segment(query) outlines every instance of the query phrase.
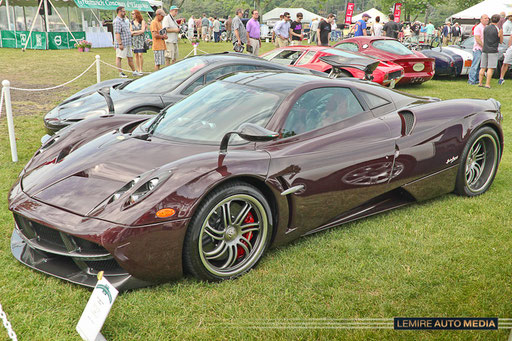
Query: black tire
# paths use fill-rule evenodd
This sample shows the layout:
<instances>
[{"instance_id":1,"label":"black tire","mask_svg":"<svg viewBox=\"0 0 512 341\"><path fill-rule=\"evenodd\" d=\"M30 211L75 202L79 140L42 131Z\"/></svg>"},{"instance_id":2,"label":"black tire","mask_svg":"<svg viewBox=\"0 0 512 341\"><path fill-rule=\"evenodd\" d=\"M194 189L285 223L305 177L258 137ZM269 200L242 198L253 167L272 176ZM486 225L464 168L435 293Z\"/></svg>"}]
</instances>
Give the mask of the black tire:
<instances>
[{"instance_id":1,"label":"black tire","mask_svg":"<svg viewBox=\"0 0 512 341\"><path fill-rule=\"evenodd\" d=\"M156 107L144 106L146 107L142 107L136 108L131 111L130 110L130 114L137 114L141 115L148 114L148 115L153 114L158 114L161 110L161 109Z\"/></svg>"},{"instance_id":2,"label":"black tire","mask_svg":"<svg viewBox=\"0 0 512 341\"><path fill-rule=\"evenodd\" d=\"M457 175L455 193L462 196L476 196L481 194L488 190L492 183L496 174L498 167L501 153L500 149L501 147L500 140L495 130L489 127L482 127L475 132L468 140L463 150Z\"/></svg>"},{"instance_id":3,"label":"black tire","mask_svg":"<svg viewBox=\"0 0 512 341\"><path fill-rule=\"evenodd\" d=\"M272 214L269 204L261 192L253 186L243 182L233 182L218 187L205 197L191 220L185 237L183 251L183 265L185 271L200 280L219 281L238 277L248 272L257 264L268 247L272 236ZM229 210L229 214L222 214Z\"/></svg>"}]
</instances>

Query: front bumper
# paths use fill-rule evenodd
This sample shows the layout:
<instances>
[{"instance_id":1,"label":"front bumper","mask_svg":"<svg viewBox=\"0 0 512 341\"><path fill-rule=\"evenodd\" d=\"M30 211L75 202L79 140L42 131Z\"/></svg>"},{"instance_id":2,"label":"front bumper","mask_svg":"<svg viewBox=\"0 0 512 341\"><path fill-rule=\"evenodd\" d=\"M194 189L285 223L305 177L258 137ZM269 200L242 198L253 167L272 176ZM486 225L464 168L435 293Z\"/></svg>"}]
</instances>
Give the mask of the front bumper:
<instances>
[{"instance_id":1,"label":"front bumper","mask_svg":"<svg viewBox=\"0 0 512 341\"><path fill-rule=\"evenodd\" d=\"M11 252L18 261L36 270L78 284L90 287L96 286L98 271L104 271L104 275L118 290L127 290L176 279L182 276L182 245L189 219L184 219L137 227L125 226L97 219L80 216L46 204L31 198L19 190L11 191L9 208L14 212L15 226L11 239Z\"/></svg>"}]
</instances>

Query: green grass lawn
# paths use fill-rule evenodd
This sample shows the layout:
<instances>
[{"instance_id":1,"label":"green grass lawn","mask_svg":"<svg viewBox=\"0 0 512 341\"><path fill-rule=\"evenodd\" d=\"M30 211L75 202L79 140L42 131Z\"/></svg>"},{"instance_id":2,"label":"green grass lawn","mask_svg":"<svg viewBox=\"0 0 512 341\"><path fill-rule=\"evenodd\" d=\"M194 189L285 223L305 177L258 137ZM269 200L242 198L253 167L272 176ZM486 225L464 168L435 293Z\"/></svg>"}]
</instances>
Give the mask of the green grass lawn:
<instances>
[{"instance_id":1,"label":"green grass lawn","mask_svg":"<svg viewBox=\"0 0 512 341\"><path fill-rule=\"evenodd\" d=\"M512 79L499 88L495 79L490 90L467 85L465 78L456 79L448 78L399 89L414 94L443 98L494 98L502 102L506 148L494 184L486 194L472 199L449 195L355 222L302 239L292 244L269 251L256 269L239 279L220 283L206 283L187 278L174 282L124 293L116 301L102 331L108 340L129 340L196 339L211 340L294 339L298 340L367 339L441 339L448 340L483 339L507 339L509 331L400 331L371 329L353 330L319 328L303 329L248 328L249 323L273 320L297 319L305 321L312 319L419 317L512 317L511 206L512 154L507 147L512 137ZM6 121L3 114L0 121L0 301L20 340L79 340L75 327L90 295L90 290L32 270L18 263L11 255L10 247L13 219L7 208L7 192L23 167L37 149L44 134L41 116L66 97L96 81L94 69L77 81L61 89L42 93L12 92L19 157L19 163L11 163ZM37 88L64 83L82 72L98 53L104 61L114 63L114 49L99 49L85 54L74 50L52 51L25 51L0 48L0 79L10 79L12 86ZM231 48L227 43L203 43L198 47L209 52L219 52ZM117 77L117 71L102 65L102 79ZM153 69L152 52L145 55L145 71ZM190 44L180 44L180 54L183 58L191 49ZM272 44L263 43L262 53L272 49ZM0 340L8 337L0 325ZM242 323L243 328L230 323Z\"/></svg>"}]
</instances>

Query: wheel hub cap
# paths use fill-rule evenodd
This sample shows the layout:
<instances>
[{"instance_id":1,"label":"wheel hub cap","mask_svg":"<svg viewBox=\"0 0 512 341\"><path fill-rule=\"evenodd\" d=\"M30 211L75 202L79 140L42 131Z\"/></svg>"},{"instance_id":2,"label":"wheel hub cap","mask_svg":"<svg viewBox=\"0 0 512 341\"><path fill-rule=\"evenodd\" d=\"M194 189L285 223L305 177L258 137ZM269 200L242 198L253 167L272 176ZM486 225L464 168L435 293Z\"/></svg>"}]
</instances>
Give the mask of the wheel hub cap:
<instances>
[{"instance_id":1,"label":"wheel hub cap","mask_svg":"<svg viewBox=\"0 0 512 341\"><path fill-rule=\"evenodd\" d=\"M237 235L237 231L235 227L231 226L226 230L225 237L226 241L230 241L234 240Z\"/></svg>"}]
</instances>

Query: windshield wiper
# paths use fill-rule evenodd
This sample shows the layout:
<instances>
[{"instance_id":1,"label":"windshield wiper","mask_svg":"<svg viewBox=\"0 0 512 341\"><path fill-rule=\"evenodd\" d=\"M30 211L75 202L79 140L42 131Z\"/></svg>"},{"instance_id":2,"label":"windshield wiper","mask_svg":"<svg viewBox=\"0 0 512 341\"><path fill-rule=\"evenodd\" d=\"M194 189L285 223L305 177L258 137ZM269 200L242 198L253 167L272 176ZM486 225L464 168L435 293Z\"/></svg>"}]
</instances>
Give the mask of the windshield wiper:
<instances>
[{"instance_id":1,"label":"windshield wiper","mask_svg":"<svg viewBox=\"0 0 512 341\"><path fill-rule=\"evenodd\" d=\"M147 131L148 136L149 135L153 135L153 134L156 129L158 125L164 117L166 113L166 111L164 108L158 115L155 119L155 120L149 127Z\"/></svg>"},{"instance_id":2,"label":"windshield wiper","mask_svg":"<svg viewBox=\"0 0 512 341\"><path fill-rule=\"evenodd\" d=\"M106 102L108 107L109 113L113 115L115 113L113 100L112 99L110 96L110 87L99 88L101 89L97 90L97 92L105 98Z\"/></svg>"},{"instance_id":3,"label":"windshield wiper","mask_svg":"<svg viewBox=\"0 0 512 341\"><path fill-rule=\"evenodd\" d=\"M125 87L132 82L136 80L137 79L131 79L117 85L116 85L112 87L118 90L122 90Z\"/></svg>"}]
</instances>

